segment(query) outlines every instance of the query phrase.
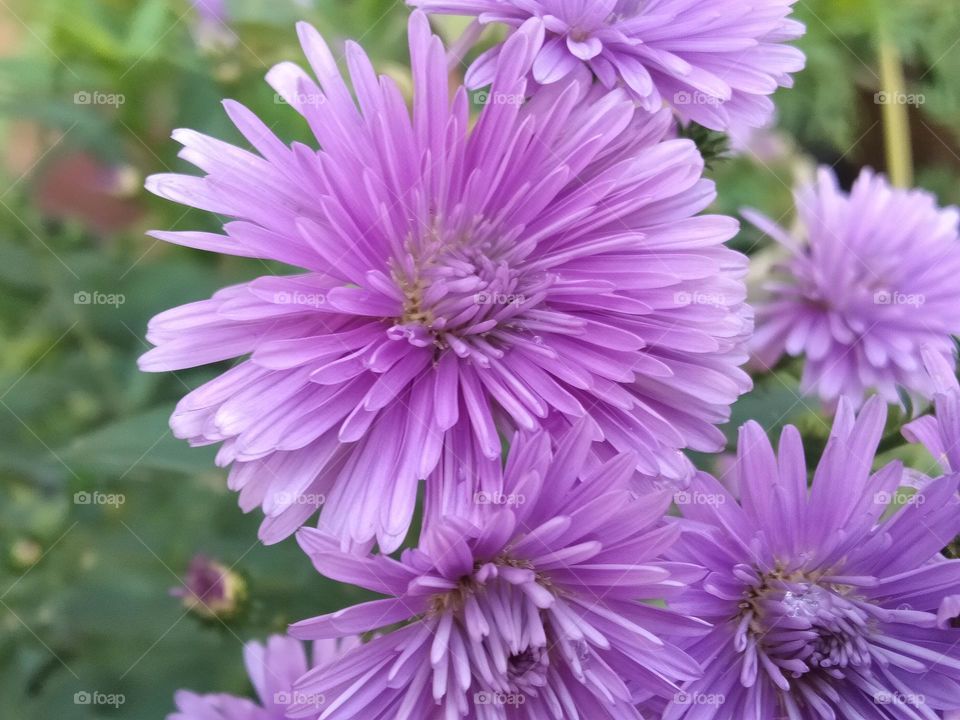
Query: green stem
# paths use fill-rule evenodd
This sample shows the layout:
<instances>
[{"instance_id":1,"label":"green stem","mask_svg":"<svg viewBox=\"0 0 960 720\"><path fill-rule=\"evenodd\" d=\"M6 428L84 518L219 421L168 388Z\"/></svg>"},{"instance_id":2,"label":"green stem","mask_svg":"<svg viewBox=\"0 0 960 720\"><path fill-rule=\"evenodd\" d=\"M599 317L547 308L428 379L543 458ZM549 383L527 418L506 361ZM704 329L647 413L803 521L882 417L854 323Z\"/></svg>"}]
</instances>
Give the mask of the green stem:
<instances>
[{"instance_id":1,"label":"green stem","mask_svg":"<svg viewBox=\"0 0 960 720\"><path fill-rule=\"evenodd\" d=\"M893 185L904 188L913 187L913 165L910 124L906 99L906 87L901 56L899 50L889 39L887 32L882 27L879 32L879 48L881 93L877 96L882 110L887 166L889 178Z\"/></svg>"}]
</instances>

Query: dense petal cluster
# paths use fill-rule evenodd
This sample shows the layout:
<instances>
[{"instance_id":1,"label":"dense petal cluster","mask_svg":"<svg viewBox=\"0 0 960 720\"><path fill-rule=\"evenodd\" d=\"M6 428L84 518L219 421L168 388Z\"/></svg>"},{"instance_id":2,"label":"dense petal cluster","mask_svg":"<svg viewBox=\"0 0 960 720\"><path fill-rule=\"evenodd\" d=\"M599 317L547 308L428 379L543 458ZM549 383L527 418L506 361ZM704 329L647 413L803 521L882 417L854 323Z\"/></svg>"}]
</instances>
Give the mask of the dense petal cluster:
<instances>
[{"instance_id":1,"label":"dense petal cluster","mask_svg":"<svg viewBox=\"0 0 960 720\"><path fill-rule=\"evenodd\" d=\"M842 191L830 170L821 169L816 183L802 188L796 194L797 213L806 233L805 241L795 239L771 221L751 211L746 214L757 226L788 249L791 255L782 268L787 278L769 286L771 298L757 309L757 330L751 343L759 361L770 367L785 353L806 358L802 387L832 402L842 394L861 399L870 388L891 402L899 402L898 386L928 398L934 389L920 357L924 347L953 363L953 336L960 333L960 283L960 237L958 208L939 208L933 195L924 191L893 189L885 178L865 169L848 194Z\"/></svg>"},{"instance_id":2,"label":"dense petal cluster","mask_svg":"<svg viewBox=\"0 0 960 720\"><path fill-rule=\"evenodd\" d=\"M516 438L497 492L477 497L452 454L444 462L446 496L431 498L420 547L405 551L399 561L379 555L362 559L341 552L336 542L318 530L303 528L297 537L321 574L388 596L291 626L292 636L322 639L402 625L345 655L332 672L310 672L296 684L297 693L328 698L323 719L430 720L528 718L532 720L641 719L635 703L651 696L673 697L679 682L697 677L700 668L672 642L705 633L707 625L642 600L669 599L703 574L697 565L656 560L676 539L679 528L661 524L672 494L669 490L640 497L631 490L634 460L623 454L602 463L590 460L590 434L582 423L565 435L554 453L546 433ZM289 716L316 718L313 708L293 706Z\"/></svg>"},{"instance_id":3,"label":"dense petal cluster","mask_svg":"<svg viewBox=\"0 0 960 720\"><path fill-rule=\"evenodd\" d=\"M170 423L176 435L196 445L221 444L218 459L245 510L264 509L260 538L271 543L294 534L320 574L384 597L291 625L289 636L246 645L244 660L258 699L179 692L171 720L700 720L935 720L960 714L960 563L943 552L960 530L960 390L952 337L960 332L960 210L940 208L927 192L897 190L867 170L847 195L828 171L797 195L802 241L752 211L748 217L790 250L785 281L773 285L754 347L760 364L805 355L804 387L837 404L835 425L810 483L800 433L788 426L777 451L754 421L741 428L731 494L717 479L694 471L683 450L721 451L731 404L751 385L741 366L754 319L745 302L746 258L724 246L738 229L733 219L702 214L716 197L694 143L675 137L676 116L729 132L762 125L772 112L771 94L803 66L803 54L786 44L804 31L790 16L793 0L408 0L423 11L477 16L457 48L448 54L420 9L409 20L413 111L395 81L378 75L358 44L345 45L346 76L320 34L304 23L297 28L314 76L287 62L269 71L269 84L305 119L319 147L284 143L244 106L228 101L227 112L252 152L185 129L174 133L201 176L153 175L147 187L160 196L228 218L222 232L158 232L170 243L292 265L298 274L265 276L155 317L141 367L160 372L237 359L231 368L181 399ZM887 410L902 388L934 400L936 414L907 424L903 434L928 446L945 471L935 479L896 462L873 471ZM245 586L228 569L198 555L178 596L202 616L236 613ZM490 22L510 26L505 41L480 56L461 87L449 88L448 67ZM395 554L409 534L423 479L425 483L417 544ZM300 527L322 507L318 529ZM315 640L311 661L301 640Z\"/></svg>"},{"instance_id":4,"label":"dense petal cluster","mask_svg":"<svg viewBox=\"0 0 960 720\"><path fill-rule=\"evenodd\" d=\"M795 0L763 0L746 4L729 0L551 0L408 0L408 4L430 12L477 16L482 24L500 22L517 28L532 17L542 23L546 31L543 44L538 49L532 72L538 83L551 84L587 69L606 87L624 86L649 112L669 103L683 118L720 131L765 125L773 113L773 104L769 97L778 87L792 85L791 73L801 71L805 61L803 52L784 44L803 35L804 26L789 17ZM470 87L482 87L492 82L501 50L497 47L483 54L468 71L467 82Z\"/></svg>"},{"instance_id":5,"label":"dense petal cluster","mask_svg":"<svg viewBox=\"0 0 960 720\"><path fill-rule=\"evenodd\" d=\"M260 702L224 694L201 695L185 690L177 692L175 699L178 711L167 716L167 720L285 720L287 708L296 700L302 704L305 698L297 698L293 691L294 682L312 668L323 668L359 642L356 638L313 643L312 662L308 662L307 651L300 641L285 636L271 636L264 645L253 641L244 646L244 660L249 677Z\"/></svg>"},{"instance_id":6,"label":"dense petal cluster","mask_svg":"<svg viewBox=\"0 0 960 720\"><path fill-rule=\"evenodd\" d=\"M716 626L690 650L705 664L705 675L685 689L684 701L672 704L664 720L720 718L814 720L829 718L866 718L896 720L941 717L936 711L960 709L960 630L942 623L943 602L960 584L960 561L947 559L940 553L960 530L960 500L957 495L958 475L947 475L930 482L908 500L896 499L898 488L905 484L905 471L898 462L872 473L873 459L885 424L886 406L875 396L855 418L852 404L841 400L830 440L808 489L803 447L796 428L786 427L776 454L761 427L751 422L741 430L737 471L742 500L739 504L713 477L698 474L689 492L706 501L683 504L685 533L675 552L676 559L696 558L710 570L705 580L674 605Z\"/></svg>"},{"instance_id":7,"label":"dense petal cluster","mask_svg":"<svg viewBox=\"0 0 960 720\"><path fill-rule=\"evenodd\" d=\"M320 83L287 62L270 70L269 83L307 120L322 149L285 145L244 107L228 101L227 111L256 154L188 130L176 131L183 157L205 172L203 177L168 174L150 177L147 187L165 198L231 218L224 233L158 232L161 239L207 250L274 260L307 269L299 275L265 277L218 291L212 298L164 312L151 321L147 338L156 346L140 360L146 371L174 370L239 357L246 359L181 400L170 423L176 435L196 445L222 443L217 463L232 466L229 481L245 510L263 507L262 540L273 543L291 534L324 504L321 524L348 545L396 550L408 531L420 481L431 473L452 433L464 438L462 461L500 457L502 434L547 427L561 431L586 416L610 449L633 452L641 472L681 479L690 473L680 448L714 451L724 442L715 425L727 419L730 405L751 383L740 367L753 316L743 302L746 259L723 245L738 229L730 217L696 216L714 199L714 186L702 178L703 162L691 141L669 139L669 113L643 114L622 90L606 91L581 78L554 84L528 97L527 78L543 33L531 22L512 35L500 53L488 103L473 127L465 89L449 94L444 48L421 13L414 13L409 30L415 96L412 117L395 82L376 75L360 46L348 43L349 89L328 47L312 27L299 26L301 42Z\"/></svg>"}]
</instances>

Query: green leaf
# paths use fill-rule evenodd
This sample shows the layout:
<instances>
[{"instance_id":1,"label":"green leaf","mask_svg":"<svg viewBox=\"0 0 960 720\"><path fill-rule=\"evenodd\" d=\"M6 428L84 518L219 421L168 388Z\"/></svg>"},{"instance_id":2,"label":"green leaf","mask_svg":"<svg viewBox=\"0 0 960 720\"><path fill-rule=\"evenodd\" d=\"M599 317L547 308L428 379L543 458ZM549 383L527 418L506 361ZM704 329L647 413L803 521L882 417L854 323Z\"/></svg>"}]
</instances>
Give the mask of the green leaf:
<instances>
[{"instance_id":1,"label":"green leaf","mask_svg":"<svg viewBox=\"0 0 960 720\"><path fill-rule=\"evenodd\" d=\"M94 472L109 474L125 474L135 469L144 470L148 469L191 474L209 472L214 468L215 449L211 447L191 448L184 442L173 437L167 425L172 407L163 407L121 420L76 439L59 453L68 464L75 465Z\"/></svg>"},{"instance_id":2,"label":"green leaf","mask_svg":"<svg viewBox=\"0 0 960 720\"><path fill-rule=\"evenodd\" d=\"M162 41L167 31L171 30L168 9L168 2L164 0L148 0L138 7L132 18L130 30L125 42L123 52L127 57L135 62L153 59L163 50Z\"/></svg>"}]
</instances>

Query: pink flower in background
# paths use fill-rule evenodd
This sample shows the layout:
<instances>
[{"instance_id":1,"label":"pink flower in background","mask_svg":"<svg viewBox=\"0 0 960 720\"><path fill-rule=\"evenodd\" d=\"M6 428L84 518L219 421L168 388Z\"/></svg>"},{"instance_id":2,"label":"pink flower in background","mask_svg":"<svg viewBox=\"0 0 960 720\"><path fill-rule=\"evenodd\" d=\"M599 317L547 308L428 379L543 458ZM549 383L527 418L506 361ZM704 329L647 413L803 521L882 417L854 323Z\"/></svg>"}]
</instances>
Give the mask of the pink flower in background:
<instances>
[{"instance_id":1,"label":"pink flower in background","mask_svg":"<svg viewBox=\"0 0 960 720\"><path fill-rule=\"evenodd\" d=\"M191 0L197 16L192 27L193 33L198 45L202 50L211 51L226 49L235 46L238 42L238 37L229 24L230 16L226 0Z\"/></svg>"},{"instance_id":2,"label":"pink flower in background","mask_svg":"<svg viewBox=\"0 0 960 720\"><path fill-rule=\"evenodd\" d=\"M898 386L923 397L931 397L934 386L922 363L922 348L954 366L954 336L960 333L960 237L958 208L939 208L933 195L925 191L893 189L885 178L865 169L849 193L842 191L830 170L822 169L815 184L803 187L796 193L796 206L803 229L799 239L758 213L746 211L745 216L790 252L781 268L785 279L769 284L770 297L758 303L756 332L751 344L759 363L771 368L784 354L805 358L802 389L833 403L841 394L861 401L870 390L892 403L899 402Z\"/></svg>"}]
</instances>

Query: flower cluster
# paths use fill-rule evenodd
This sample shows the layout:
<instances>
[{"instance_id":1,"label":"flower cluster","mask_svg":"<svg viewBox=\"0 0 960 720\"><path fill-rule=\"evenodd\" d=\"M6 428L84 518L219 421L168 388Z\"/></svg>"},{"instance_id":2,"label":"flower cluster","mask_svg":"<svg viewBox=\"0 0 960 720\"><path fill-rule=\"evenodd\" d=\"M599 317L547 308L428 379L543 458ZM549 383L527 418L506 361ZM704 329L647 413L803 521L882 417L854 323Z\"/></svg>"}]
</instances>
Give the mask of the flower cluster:
<instances>
[{"instance_id":1,"label":"flower cluster","mask_svg":"<svg viewBox=\"0 0 960 720\"><path fill-rule=\"evenodd\" d=\"M768 96L804 64L802 53L784 44L803 30L790 16L793 0L763 0L747 5L726 0L415 0L423 11L477 16L460 47L448 53L420 9L410 16L412 113L397 83L377 73L359 45L346 44L347 77L318 31L303 23L297 28L314 76L287 62L270 70L268 82L307 121L319 147L284 143L244 106L227 101L226 111L253 151L181 129L182 156L204 174L152 176L147 187L162 197L229 218L221 232L158 232L156 237L189 247L286 263L300 273L258 278L152 319L142 368L160 372L237 359L231 368L183 398L170 421L175 434L197 445L215 444L243 510L263 508L262 541L295 537L320 574L382 597L291 625L288 635L245 647L246 665L259 700L178 692L173 720L609 720L934 719L960 708L960 562L942 554L960 529L960 400L950 336L960 330L954 276L960 268L955 210L939 210L927 194L894 190L868 172L846 196L828 173L797 199L810 238L804 246L755 213L750 218L791 249L790 277L763 312L754 347L771 363L782 353L807 354L807 385L838 405L835 424L810 485L799 431L787 427L777 453L756 422L741 428L732 497L718 480L696 470L684 451L720 452L731 406L752 384L744 370L754 319L745 301L747 258L725 246L739 228L732 218L705 214L716 194L694 142L678 138L677 117L726 131L763 124L773 107ZM893 463L873 471L889 401L898 401L898 386L935 399L935 416L918 418L902 432L931 449L945 471L935 479ZM217 617L235 604L222 567L199 558L182 598ZM482 55L451 93L447 69L489 22L510 26L504 41ZM908 309L899 300L922 291L923 301ZM311 662L300 640L316 641Z\"/></svg>"}]
</instances>

